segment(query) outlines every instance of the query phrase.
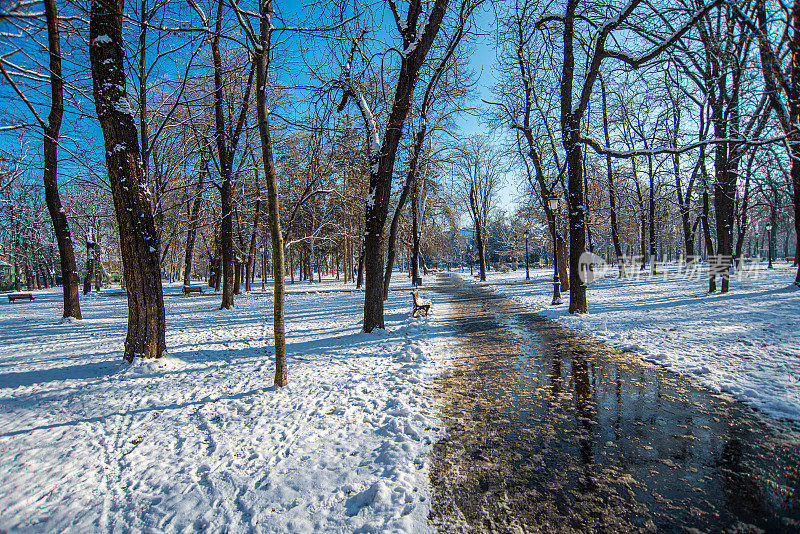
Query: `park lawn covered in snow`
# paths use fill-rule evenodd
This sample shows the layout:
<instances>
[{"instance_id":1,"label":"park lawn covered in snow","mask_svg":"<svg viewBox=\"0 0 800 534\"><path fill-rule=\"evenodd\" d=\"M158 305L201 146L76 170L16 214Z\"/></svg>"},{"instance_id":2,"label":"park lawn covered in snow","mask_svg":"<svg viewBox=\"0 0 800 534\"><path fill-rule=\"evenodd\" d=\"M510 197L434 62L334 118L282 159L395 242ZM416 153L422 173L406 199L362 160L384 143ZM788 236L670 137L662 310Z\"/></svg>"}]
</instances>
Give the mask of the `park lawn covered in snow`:
<instances>
[{"instance_id":1,"label":"park lawn covered in snow","mask_svg":"<svg viewBox=\"0 0 800 534\"><path fill-rule=\"evenodd\" d=\"M386 332L360 333L363 292L287 295L286 318L289 385L282 389L272 388L274 363L271 335L272 300L270 295L238 295L233 310L219 311L220 295L182 297L179 284L165 287L168 358L132 365L120 363L126 326L126 299L116 290L81 298L83 321L60 324L61 289L36 292L36 301L0 304L0 530L69 531L293 531L425 531L429 507L428 452L440 428L425 393L426 385L443 363L450 338L436 314L446 304L435 294L432 317L410 319L411 297L404 291L393 292L386 304Z\"/></svg>"},{"instance_id":2,"label":"park lawn covered in snow","mask_svg":"<svg viewBox=\"0 0 800 534\"><path fill-rule=\"evenodd\" d=\"M621 349L642 353L642 357L685 375L714 391L727 393L777 418L800 422L800 288L793 286L795 269L781 259L774 270L767 270L764 262L748 273L733 277L729 294L708 294L707 266L686 274L675 264L659 266L660 275L652 276L631 270L629 278L619 279L614 268L608 271L607 276L590 284L587 293L589 313L585 315L568 315L568 294L563 295L564 305L552 307L552 269L532 270L530 284L518 284L525 279L525 267L506 273L489 272L485 284L497 292L529 307L576 331L593 336Z\"/></svg>"}]
</instances>

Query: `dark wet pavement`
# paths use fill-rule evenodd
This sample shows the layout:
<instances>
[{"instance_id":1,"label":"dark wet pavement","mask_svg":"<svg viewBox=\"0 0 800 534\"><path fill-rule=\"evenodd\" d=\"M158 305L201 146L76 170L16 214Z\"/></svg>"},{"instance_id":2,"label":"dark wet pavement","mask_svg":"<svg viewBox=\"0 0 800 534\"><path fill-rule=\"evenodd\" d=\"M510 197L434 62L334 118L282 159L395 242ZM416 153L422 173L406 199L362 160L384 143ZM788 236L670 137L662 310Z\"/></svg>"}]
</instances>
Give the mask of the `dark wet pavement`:
<instances>
[{"instance_id":1,"label":"dark wet pavement","mask_svg":"<svg viewBox=\"0 0 800 534\"><path fill-rule=\"evenodd\" d=\"M688 379L590 339L575 334L486 289L442 275L439 290L453 297L449 318L460 333L460 347L450 369L437 379L434 388L447 434L434 447L431 477L434 490L430 520L443 532L800 532L800 435L795 427L764 419L745 406L693 385Z\"/></svg>"}]
</instances>

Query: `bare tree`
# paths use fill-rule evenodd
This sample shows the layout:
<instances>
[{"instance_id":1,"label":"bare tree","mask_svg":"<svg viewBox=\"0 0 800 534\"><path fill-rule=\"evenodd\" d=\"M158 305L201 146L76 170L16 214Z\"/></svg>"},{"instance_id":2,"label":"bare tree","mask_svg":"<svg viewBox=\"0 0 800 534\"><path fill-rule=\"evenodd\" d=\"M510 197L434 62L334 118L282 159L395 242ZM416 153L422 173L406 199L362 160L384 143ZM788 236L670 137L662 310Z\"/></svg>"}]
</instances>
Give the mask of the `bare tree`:
<instances>
[{"instance_id":1,"label":"bare tree","mask_svg":"<svg viewBox=\"0 0 800 534\"><path fill-rule=\"evenodd\" d=\"M795 235L800 239L800 130L797 126L800 116L800 106L796 100L800 90L800 2L794 1L791 8L779 9L777 14L767 13L765 0L755 0L754 10L757 23L753 22L750 17L737 7L735 7L738 16L756 36L758 41L762 73L769 104L776 114L780 125L787 138L786 151L792 162L790 172L793 194ZM800 262L798 262L794 284L800 286ZM786 45L786 53L781 53L782 48Z\"/></svg>"},{"instance_id":2,"label":"bare tree","mask_svg":"<svg viewBox=\"0 0 800 534\"><path fill-rule=\"evenodd\" d=\"M77 269L70 230L66 215L63 209L57 183L58 173L58 157L59 139L64 109L64 82L62 74L61 36L57 4L54 0L44 0L48 47L50 94L50 109L46 122L6 68L6 61L0 61L0 70L10 85L30 110L44 134L43 178L45 190L45 198L52 222L59 250L63 289L63 318L81 319L78 285ZM9 15L18 14L26 18L35 14L26 12L24 6L20 4ZM30 78L32 74L22 69L17 69L24 78Z\"/></svg>"},{"instance_id":3,"label":"bare tree","mask_svg":"<svg viewBox=\"0 0 800 534\"><path fill-rule=\"evenodd\" d=\"M165 322L159 256L156 246L156 233L151 208L151 197L141 166L137 133L131 109L127 99L122 31L124 0L92 0L90 16L89 49L96 111L104 136L106 165L111 185L119 229L124 273L128 298L128 325L124 356L130 362L134 357L151 358L160 357L165 350Z\"/></svg>"},{"instance_id":4,"label":"bare tree","mask_svg":"<svg viewBox=\"0 0 800 534\"><path fill-rule=\"evenodd\" d=\"M442 87L441 82L446 69L456 70L460 68L459 62L451 60L465 34L469 31L468 24L474 11L484 0L474 0L470 2L461 2L459 15L444 46L442 56L436 58L427 81L424 94L418 109L419 118L411 149L411 156L405 182L397 202L390 226L387 244L387 257L383 285L383 300L388 298L390 281L395 258L395 245L399 221L410 192L418 188L416 181L424 144L432 129L429 115L431 108L437 100L446 102L454 91L463 93L462 83L456 75L445 81L446 87ZM418 251L418 234L414 230L415 250ZM415 210L411 218L416 221L417 214Z\"/></svg>"},{"instance_id":5,"label":"bare tree","mask_svg":"<svg viewBox=\"0 0 800 534\"><path fill-rule=\"evenodd\" d=\"M405 20L401 16L394 1L390 2L396 25L402 39L402 50L394 98L382 139L373 111L369 106L359 83L352 79L352 64L364 33L353 41L353 46L346 62L341 83L345 92L339 109L343 109L349 99L354 100L363 117L370 141L370 186L366 201L364 252L364 267L366 276L363 330L370 333L374 328L384 328L383 307L383 285L384 267L382 249L384 228L388 213L391 185L396 155L420 70L435 39L448 7L449 0L434 0L427 15L423 10L423 3L419 0L410 0Z\"/></svg>"},{"instance_id":6,"label":"bare tree","mask_svg":"<svg viewBox=\"0 0 800 534\"><path fill-rule=\"evenodd\" d=\"M492 146L491 142L487 137L479 136L473 136L464 141L457 149L454 158L457 163L457 171L461 178L462 186L457 194L469 211L474 226L476 243L478 250L480 274L480 280L485 282L487 266L486 233L490 213L494 206L495 198L501 183L502 173L502 155L499 149Z\"/></svg>"},{"instance_id":7,"label":"bare tree","mask_svg":"<svg viewBox=\"0 0 800 534\"><path fill-rule=\"evenodd\" d=\"M579 0L567 0L564 13L546 13L538 20L536 26L543 29L555 21L562 26L563 46L561 53L561 79L560 92L562 144L566 155L568 194L568 214L570 233L570 313L583 313L587 312L586 287L581 280L581 257L586 249L586 226L585 221L583 152L582 145L586 140L581 131L581 124L589 105L594 85L600 73L600 67L605 59L615 59L635 70L655 58L674 45L711 7L706 6L693 13L691 18L664 37L649 36L647 42L652 45L641 55L620 49L607 48L607 43L617 41L613 33L624 28L639 33L631 22L632 16L640 6L653 7L639 0L632 0L602 19L588 22L584 16L578 12ZM576 88L575 43L577 39L579 43L589 43L584 70ZM589 35L580 34L582 27ZM717 5L722 0L716 0L711 6Z\"/></svg>"}]
</instances>

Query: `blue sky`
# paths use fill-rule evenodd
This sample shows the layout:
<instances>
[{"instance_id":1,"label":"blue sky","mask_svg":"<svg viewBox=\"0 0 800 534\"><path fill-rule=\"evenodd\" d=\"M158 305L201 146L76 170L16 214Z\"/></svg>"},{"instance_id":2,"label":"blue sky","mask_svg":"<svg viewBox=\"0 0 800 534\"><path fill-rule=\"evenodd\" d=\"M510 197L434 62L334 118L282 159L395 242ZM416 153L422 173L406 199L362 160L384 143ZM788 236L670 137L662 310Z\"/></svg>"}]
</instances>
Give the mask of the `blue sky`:
<instances>
[{"instance_id":1,"label":"blue sky","mask_svg":"<svg viewBox=\"0 0 800 534\"><path fill-rule=\"evenodd\" d=\"M477 15L481 34L470 61L477 76L476 92L472 105L476 107L482 106L481 99L492 99L491 89L496 80L494 66L496 60L493 37L487 33L494 30L494 17L489 4ZM487 131L488 127L483 121L484 113L477 116L465 114L461 120L461 134L466 136ZM102 145L101 133L95 121L85 119L80 122L81 128L90 130L82 133L79 137L85 137L78 143L84 146L97 142L98 148ZM517 194L516 184L509 177L500 195L500 205L509 212ZM41 133L39 129L31 128L25 137L29 147L28 152L41 153ZM16 132L0 134L0 145L7 149L18 150L19 143ZM301 10L302 2L293 1L289 2L279 2L279 6L288 19L294 18L293 14ZM73 124L75 120L74 110L67 110L62 128L62 134L69 136L75 135ZM86 173L86 169L76 169L66 162L61 165L62 182L75 175L76 170ZM88 113L93 113L93 105L89 99L90 95L85 95L83 106ZM11 96L9 87L4 82L0 87L0 96ZM21 103L17 100L16 105L5 101L10 105L21 110ZM40 113L46 116L46 107L42 105ZM302 41L298 41L298 45L289 46L302 46ZM94 172L102 172L99 168ZM70 142L65 140L65 146Z\"/></svg>"}]
</instances>

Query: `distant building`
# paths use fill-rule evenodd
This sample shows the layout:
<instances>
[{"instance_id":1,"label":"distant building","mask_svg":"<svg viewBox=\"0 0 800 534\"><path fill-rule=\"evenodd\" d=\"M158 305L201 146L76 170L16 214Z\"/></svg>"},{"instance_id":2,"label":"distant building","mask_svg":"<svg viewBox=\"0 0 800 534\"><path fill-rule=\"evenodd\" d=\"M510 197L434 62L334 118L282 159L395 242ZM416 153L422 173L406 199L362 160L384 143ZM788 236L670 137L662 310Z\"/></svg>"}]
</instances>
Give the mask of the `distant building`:
<instances>
[{"instance_id":1,"label":"distant building","mask_svg":"<svg viewBox=\"0 0 800 534\"><path fill-rule=\"evenodd\" d=\"M463 228L458 230L457 237L460 239L469 240L467 239L472 239L474 236L475 232L474 228Z\"/></svg>"}]
</instances>

